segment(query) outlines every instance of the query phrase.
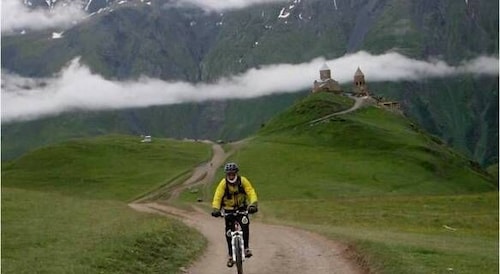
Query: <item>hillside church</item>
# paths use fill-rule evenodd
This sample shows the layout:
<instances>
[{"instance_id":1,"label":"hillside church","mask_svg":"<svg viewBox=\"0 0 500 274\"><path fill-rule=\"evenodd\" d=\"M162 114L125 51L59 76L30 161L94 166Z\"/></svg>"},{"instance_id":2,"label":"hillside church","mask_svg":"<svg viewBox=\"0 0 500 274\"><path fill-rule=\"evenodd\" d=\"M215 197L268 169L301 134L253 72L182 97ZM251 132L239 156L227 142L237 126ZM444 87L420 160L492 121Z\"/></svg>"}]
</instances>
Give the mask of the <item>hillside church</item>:
<instances>
[{"instance_id":1,"label":"hillside church","mask_svg":"<svg viewBox=\"0 0 500 274\"><path fill-rule=\"evenodd\" d=\"M325 63L320 70L320 79L314 81L313 86L312 93L323 92L330 92L336 94L351 94L357 97L364 97L368 96L373 98L376 102L377 105L389 110L393 111L400 112L400 106L399 102L395 101L386 101L384 98L372 95L367 86L364 75L359 66L354 74L352 90L348 92L343 91L342 88L337 81L333 80L331 76L331 71Z\"/></svg>"},{"instance_id":2,"label":"hillside church","mask_svg":"<svg viewBox=\"0 0 500 274\"><path fill-rule=\"evenodd\" d=\"M313 86L312 93L321 92L331 92L337 94L345 93L342 88L338 82L332 78L330 69L325 63L320 70L320 79L314 81ZM367 85L365 81L365 77L359 67L358 67L354 75L352 94L356 96L369 96L369 91Z\"/></svg>"}]
</instances>

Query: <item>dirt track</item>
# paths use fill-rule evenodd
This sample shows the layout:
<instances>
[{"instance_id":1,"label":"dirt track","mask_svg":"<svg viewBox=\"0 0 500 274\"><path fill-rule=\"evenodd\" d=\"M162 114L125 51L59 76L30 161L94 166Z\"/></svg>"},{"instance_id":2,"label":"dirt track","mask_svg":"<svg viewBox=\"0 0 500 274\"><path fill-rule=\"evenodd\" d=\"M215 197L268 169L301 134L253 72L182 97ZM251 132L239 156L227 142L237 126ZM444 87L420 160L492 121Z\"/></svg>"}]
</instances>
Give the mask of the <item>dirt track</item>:
<instances>
[{"instance_id":1,"label":"dirt track","mask_svg":"<svg viewBox=\"0 0 500 274\"><path fill-rule=\"evenodd\" d=\"M270 225L257 222L252 222L250 229L250 245L255 255L244 263L244 270L246 274L274 274L297 273L313 273L317 274L336 273L348 274L353 273L366 273L362 266L357 265L354 260L348 258L352 252L344 245L334 242L316 234L289 227ZM199 230L208 240L208 248L202 256L188 268L179 271L191 274L215 274L236 273L235 268L226 268L227 250L224 234L224 219L211 217L208 213L197 207L190 211L183 210L164 204L177 197L182 190L191 186L205 184L212 182L216 169L222 165L230 153L226 154L220 145L213 144L213 157L210 162L199 166L194 171L192 176L182 184L171 192L170 199L163 201L148 201L144 198L129 205L136 210L178 218L186 224ZM234 145L242 145L241 142Z\"/></svg>"},{"instance_id":2,"label":"dirt track","mask_svg":"<svg viewBox=\"0 0 500 274\"><path fill-rule=\"evenodd\" d=\"M355 273L363 273L362 269L346 258L350 251L343 245L335 243L315 234L292 228L282 226L270 225L254 222L251 226L251 237L250 241L254 256L244 262L244 272L250 274L277 274L300 273L340 273L344 274ZM222 218L214 218L202 210L186 211L157 203L143 203L141 204L131 204L131 207L139 211L162 214L176 217L188 225L197 229L208 239L208 247L203 256L183 272L191 274L217 274L236 273L235 268L226 268L227 249L224 237L224 223Z\"/></svg>"}]
</instances>

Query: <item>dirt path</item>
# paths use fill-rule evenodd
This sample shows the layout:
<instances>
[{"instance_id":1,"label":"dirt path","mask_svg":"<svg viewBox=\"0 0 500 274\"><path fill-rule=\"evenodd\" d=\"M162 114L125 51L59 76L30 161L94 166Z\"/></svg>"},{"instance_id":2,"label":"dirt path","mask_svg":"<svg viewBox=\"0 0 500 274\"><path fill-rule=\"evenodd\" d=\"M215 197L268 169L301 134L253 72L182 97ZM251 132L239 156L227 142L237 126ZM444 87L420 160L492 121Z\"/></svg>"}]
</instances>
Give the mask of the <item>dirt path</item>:
<instances>
[{"instance_id":1,"label":"dirt path","mask_svg":"<svg viewBox=\"0 0 500 274\"><path fill-rule=\"evenodd\" d=\"M255 255L244 263L244 270L246 274L274 274L307 273L324 274L329 273L336 274L363 273L360 267L356 266L347 258L349 251L345 246L335 243L315 234L293 228L253 222L251 226L251 246ZM157 203L148 203L144 204L131 204L131 207L139 211L161 214L177 218L186 224L199 230L208 240L208 247L203 256L187 269L183 273L196 274L224 274L235 273L235 268L229 268L225 266L227 249L224 239L224 224L223 219L213 217L199 209L192 211L187 211Z\"/></svg>"},{"instance_id":2,"label":"dirt path","mask_svg":"<svg viewBox=\"0 0 500 274\"><path fill-rule=\"evenodd\" d=\"M375 104L375 102L373 98L369 97L352 97L355 101L354 105L350 108L346 110L330 114L320 118L314 120L309 122L310 125L314 125L318 123L322 122L334 116L340 115L355 111L356 110L362 107Z\"/></svg>"},{"instance_id":3,"label":"dirt path","mask_svg":"<svg viewBox=\"0 0 500 274\"><path fill-rule=\"evenodd\" d=\"M336 243L316 234L289 227L265 224L257 222L251 222L250 245L255 256L245 261L244 268L246 274L277 274L300 273L330 274L340 273L344 274L365 273L364 269L349 258L352 252L344 245ZM209 183L213 180L217 168L222 165L230 153L226 154L220 145L213 144L213 157L210 162L197 167L190 178L173 191L169 199L162 201L136 201L128 206L138 211L164 215L176 218L188 225L200 231L208 240L208 246L204 254L188 268L180 272L192 274L215 274L236 273L235 268L229 268L225 265L227 257L227 248L224 236L224 221L220 218L214 218L195 205L191 211L184 210L167 205L168 201L176 198L182 190L191 186ZM237 149L241 142L232 147Z\"/></svg>"},{"instance_id":4,"label":"dirt path","mask_svg":"<svg viewBox=\"0 0 500 274\"><path fill-rule=\"evenodd\" d=\"M195 186L208 184L212 181L216 171L217 167L218 167L224 164L224 160L228 157L221 146L217 144L213 144L212 147L213 152L213 156L210 162L202 164L195 169L191 177L187 180L179 187L175 188L171 193L171 197L166 201L169 202L175 199L187 188Z\"/></svg>"}]
</instances>

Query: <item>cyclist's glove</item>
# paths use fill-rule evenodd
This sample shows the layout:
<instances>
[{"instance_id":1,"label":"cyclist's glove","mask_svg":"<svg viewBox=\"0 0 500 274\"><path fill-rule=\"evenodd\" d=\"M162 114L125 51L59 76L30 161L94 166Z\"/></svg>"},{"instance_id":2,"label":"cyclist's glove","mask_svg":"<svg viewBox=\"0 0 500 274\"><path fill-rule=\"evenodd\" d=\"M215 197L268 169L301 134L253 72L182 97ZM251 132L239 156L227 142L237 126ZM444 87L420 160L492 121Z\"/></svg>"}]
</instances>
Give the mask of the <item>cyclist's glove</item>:
<instances>
[{"instance_id":1,"label":"cyclist's glove","mask_svg":"<svg viewBox=\"0 0 500 274\"><path fill-rule=\"evenodd\" d=\"M258 210L257 205L255 204L251 204L250 206L249 204L247 211L248 209L248 213L252 214L257 212Z\"/></svg>"},{"instance_id":2,"label":"cyclist's glove","mask_svg":"<svg viewBox=\"0 0 500 274\"><path fill-rule=\"evenodd\" d=\"M221 217L222 215L220 210L215 208L214 208L211 214L213 217Z\"/></svg>"}]
</instances>

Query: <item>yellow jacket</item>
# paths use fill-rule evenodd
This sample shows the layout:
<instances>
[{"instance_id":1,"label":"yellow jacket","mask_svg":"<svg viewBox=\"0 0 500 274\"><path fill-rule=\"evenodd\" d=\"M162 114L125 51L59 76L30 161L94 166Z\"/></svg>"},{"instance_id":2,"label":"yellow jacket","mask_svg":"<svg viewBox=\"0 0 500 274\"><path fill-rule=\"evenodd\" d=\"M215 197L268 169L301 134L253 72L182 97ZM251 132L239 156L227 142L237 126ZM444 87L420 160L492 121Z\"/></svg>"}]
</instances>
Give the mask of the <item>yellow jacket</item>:
<instances>
[{"instance_id":1,"label":"yellow jacket","mask_svg":"<svg viewBox=\"0 0 500 274\"><path fill-rule=\"evenodd\" d=\"M257 195L249 180L245 177L241 176L238 176L237 182L233 184L227 183L227 188L229 193L226 193L226 179L224 178L220 181L215 191L212 204L213 208L219 209L223 208L227 210L234 210L257 202ZM239 181L241 181L241 187L239 187ZM244 190L244 193L240 193L240 190Z\"/></svg>"}]
</instances>

